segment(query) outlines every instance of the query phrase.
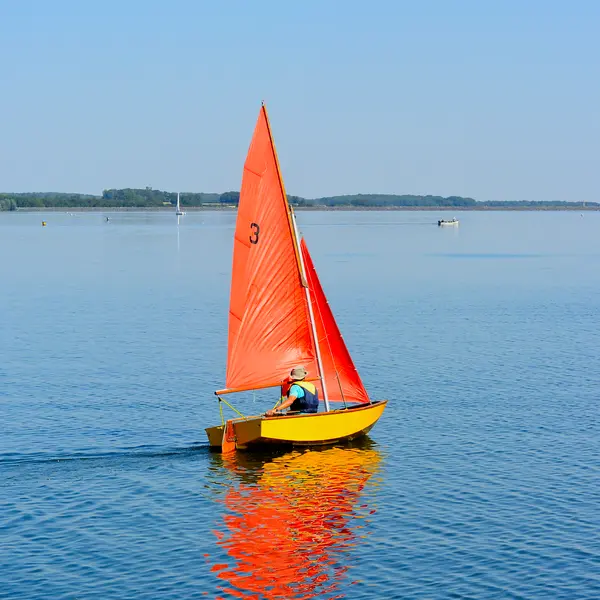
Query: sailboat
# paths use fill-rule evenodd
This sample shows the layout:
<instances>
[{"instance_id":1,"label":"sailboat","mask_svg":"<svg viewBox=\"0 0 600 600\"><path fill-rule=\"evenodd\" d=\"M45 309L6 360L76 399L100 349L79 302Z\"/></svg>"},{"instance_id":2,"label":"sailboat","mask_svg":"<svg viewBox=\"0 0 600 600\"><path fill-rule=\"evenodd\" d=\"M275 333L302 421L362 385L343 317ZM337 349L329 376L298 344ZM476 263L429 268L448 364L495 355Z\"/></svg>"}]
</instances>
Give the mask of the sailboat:
<instances>
[{"instance_id":1,"label":"sailboat","mask_svg":"<svg viewBox=\"0 0 600 600\"><path fill-rule=\"evenodd\" d=\"M185 212L182 211L180 205L180 194L178 191L177 195L176 214L178 216L185 215Z\"/></svg>"},{"instance_id":2,"label":"sailboat","mask_svg":"<svg viewBox=\"0 0 600 600\"><path fill-rule=\"evenodd\" d=\"M357 371L331 311L305 241L300 237L294 212L287 199L266 108L262 104L244 167L234 238L233 261L230 297L226 388L215 392L219 402L222 424L206 429L210 446L224 451L249 450L266 444L287 445L323 445L356 438L369 432L385 410L387 400L371 401ZM222 396L232 393L279 387L284 397L291 369L301 365L308 371L307 379L317 387L323 410L310 414L299 414L242 416L224 421L222 405L232 406Z\"/></svg>"}]
</instances>

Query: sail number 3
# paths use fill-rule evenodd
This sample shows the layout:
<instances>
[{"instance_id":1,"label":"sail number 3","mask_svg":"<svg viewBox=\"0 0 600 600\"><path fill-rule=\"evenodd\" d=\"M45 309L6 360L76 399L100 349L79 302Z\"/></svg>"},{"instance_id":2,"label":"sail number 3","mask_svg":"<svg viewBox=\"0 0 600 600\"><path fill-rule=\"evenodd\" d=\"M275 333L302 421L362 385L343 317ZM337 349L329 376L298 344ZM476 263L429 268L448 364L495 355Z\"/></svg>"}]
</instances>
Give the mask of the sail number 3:
<instances>
[{"instance_id":1,"label":"sail number 3","mask_svg":"<svg viewBox=\"0 0 600 600\"><path fill-rule=\"evenodd\" d=\"M249 240L251 244L257 244L259 239L260 230L260 226L256 223L255 224L254 222L250 224L251 231L252 229L252 233L249 237Z\"/></svg>"}]
</instances>

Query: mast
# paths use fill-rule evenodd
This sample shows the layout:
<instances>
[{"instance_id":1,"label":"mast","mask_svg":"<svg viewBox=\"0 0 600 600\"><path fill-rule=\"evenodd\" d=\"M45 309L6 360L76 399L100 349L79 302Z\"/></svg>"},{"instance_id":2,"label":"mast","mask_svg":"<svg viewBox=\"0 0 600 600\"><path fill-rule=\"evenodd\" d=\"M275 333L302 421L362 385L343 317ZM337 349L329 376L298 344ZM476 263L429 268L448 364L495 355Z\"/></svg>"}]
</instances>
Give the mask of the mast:
<instances>
[{"instance_id":1,"label":"mast","mask_svg":"<svg viewBox=\"0 0 600 600\"><path fill-rule=\"evenodd\" d=\"M299 244L299 235L294 214L289 204L281 172L277 154L266 107L263 100L261 107L264 113L278 176L279 181L288 216L298 268L299 268L300 282L305 291L308 307L310 324L316 355L318 369L324 396L323 398L326 412L330 410L325 378L316 330L315 320L311 302L310 291L307 283L306 274Z\"/></svg>"},{"instance_id":2,"label":"mast","mask_svg":"<svg viewBox=\"0 0 600 600\"><path fill-rule=\"evenodd\" d=\"M301 258L299 245L296 228L293 219L290 205L287 200L287 196L282 176L276 149L266 107L263 100L261 105L268 131L271 147L273 154L283 200L288 218L288 222L293 243L294 250L297 261L298 270L302 286L306 288L308 284L303 270L301 266Z\"/></svg>"}]
</instances>

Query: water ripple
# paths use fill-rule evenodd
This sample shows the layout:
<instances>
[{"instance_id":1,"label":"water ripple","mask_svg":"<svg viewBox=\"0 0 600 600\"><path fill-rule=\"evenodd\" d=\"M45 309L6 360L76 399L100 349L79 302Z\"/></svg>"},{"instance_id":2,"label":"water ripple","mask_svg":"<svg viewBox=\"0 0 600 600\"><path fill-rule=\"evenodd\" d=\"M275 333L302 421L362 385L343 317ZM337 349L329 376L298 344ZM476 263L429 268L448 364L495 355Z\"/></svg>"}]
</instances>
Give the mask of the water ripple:
<instances>
[{"instance_id":1,"label":"water ripple","mask_svg":"<svg viewBox=\"0 0 600 600\"><path fill-rule=\"evenodd\" d=\"M568 599L600 599L600 470L598 401L600 281L598 219L534 213L461 213L460 231L406 225L439 218L425 212L390 221L390 213L344 213L341 226L338 213L298 214L326 292L359 369L373 397L391 399L383 418L365 442L327 449L223 457L208 451L202 427L220 422L213 391L222 386L225 373L227 306L234 213L188 214L178 229L170 215L126 213L107 228L92 214L78 214L76 219L53 212L51 228L39 228L40 214L0 215L0 254L19 258L0 262L0 314L11 316L0 325L0 598L19 600L234 598ZM237 398L243 412L260 412L274 400L268 392Z\"/></svg>"}]
</instances>

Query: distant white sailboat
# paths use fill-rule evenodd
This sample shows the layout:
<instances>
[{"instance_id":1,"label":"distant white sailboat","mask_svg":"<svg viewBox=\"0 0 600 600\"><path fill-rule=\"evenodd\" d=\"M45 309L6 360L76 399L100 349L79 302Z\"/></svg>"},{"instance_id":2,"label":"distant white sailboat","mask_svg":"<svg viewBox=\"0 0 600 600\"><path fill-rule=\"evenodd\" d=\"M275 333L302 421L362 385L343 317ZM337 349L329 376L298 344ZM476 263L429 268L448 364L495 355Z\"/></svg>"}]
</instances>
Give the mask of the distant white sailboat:
<instances>
[{"instance_id":1,"label":"distant white sailboat","mask_svg":"<svg viewBox=\"0 0 600 600\"><path fill-rule=\"evenodd\" d=\"M178 191L177 196L176 215L178 216L185 215L185 212L181 210L180 203L180 194Z\"/></svg>"}]
</instances>

